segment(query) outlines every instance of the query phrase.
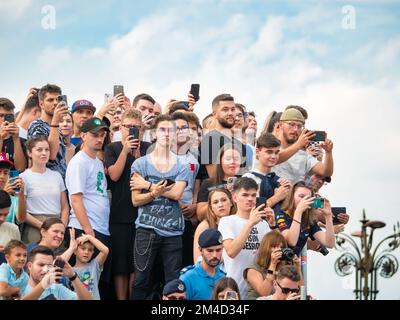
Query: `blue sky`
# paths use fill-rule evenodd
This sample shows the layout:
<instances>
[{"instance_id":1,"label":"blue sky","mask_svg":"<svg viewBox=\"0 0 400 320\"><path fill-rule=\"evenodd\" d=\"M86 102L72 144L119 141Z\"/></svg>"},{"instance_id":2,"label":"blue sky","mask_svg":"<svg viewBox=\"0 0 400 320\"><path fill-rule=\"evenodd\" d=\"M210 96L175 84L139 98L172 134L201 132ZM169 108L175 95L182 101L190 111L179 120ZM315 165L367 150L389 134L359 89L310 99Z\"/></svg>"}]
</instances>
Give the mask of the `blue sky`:
<instances>
[{"instance_id":1,"label":"blue sky","mask_svg":"<svg viewBox=\"0 0 400 320\"><path fill-rule=\"evenodd\" d=\"M400 110L400 1L267 1L245 0L117 1L44 1L20 0L0 2L1 26L0 58L3 77L0 81L0 96L8 96L20 107L30 86L40 86L48 82L61 85L70 102L85 97L100 107L105 92L111 92L113 84L123 84L130 99L140 92L149 92L163 105L171 98L184 99L191 83L201 83L200 100L195 110L202 117L209 113L212 97L223 92L229 92L240 102L256 112L261 129L265 116L272 110L281 110L288 104L298 104L306 107L310 115L307 125L310 129L325 130L334 142L335 170L332 183L325 188L325 195L338 206L347 206L352 218L347 228L347 233L358 229L362 208L366 208L368 217L385 220L389 227L376 233L379 239L392 230L391 225L399 219L397 213L400 203L398 195L400 176L399 128ZM352 283L336 276L332 266L337 254L333 251L327 258L311 253L309 274L310 288L318 298L353 298ZM380 281L380 298L400 298L400 293L394 285L400 281L400 273L393 279ZM44 5L53 5L56 11L56 30L45 30L40 26L44 16L41 12ZM342 28L342 7L351 4L356 12L356 26L353 31ZM321 269L326 270L327 276L320 282Z\"/></svg>"}]
</instances>

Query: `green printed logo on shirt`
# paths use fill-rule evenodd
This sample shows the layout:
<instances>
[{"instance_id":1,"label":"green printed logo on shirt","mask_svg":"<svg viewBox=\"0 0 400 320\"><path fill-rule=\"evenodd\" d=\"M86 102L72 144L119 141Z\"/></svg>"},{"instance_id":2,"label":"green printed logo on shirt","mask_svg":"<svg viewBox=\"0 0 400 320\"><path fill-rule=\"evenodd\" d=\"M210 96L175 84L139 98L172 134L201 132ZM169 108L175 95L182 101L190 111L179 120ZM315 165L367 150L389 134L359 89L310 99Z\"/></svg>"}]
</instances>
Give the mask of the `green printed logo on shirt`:
<instances>
[{"instance_id":1,"label":"green printed logo on shirt","mask_svg":"<svg viewBox=\"0 0 400 320\"><path fill-rule=\"evenodd\" d=\"M103 172L98 172L97 176L96 191L99 191L100 193L104 193L103 189L101 187L103 179L104 181L104 176Z\"/></svg>"}]
</instances>

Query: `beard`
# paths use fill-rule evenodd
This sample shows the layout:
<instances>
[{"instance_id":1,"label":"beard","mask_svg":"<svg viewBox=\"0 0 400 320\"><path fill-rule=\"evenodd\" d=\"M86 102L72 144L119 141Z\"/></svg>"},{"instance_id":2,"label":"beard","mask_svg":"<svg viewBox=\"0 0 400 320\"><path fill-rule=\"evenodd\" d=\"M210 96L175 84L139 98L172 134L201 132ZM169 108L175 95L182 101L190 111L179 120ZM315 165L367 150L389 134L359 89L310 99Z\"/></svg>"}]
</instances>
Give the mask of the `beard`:
<instances>
[{"instance_id":1,"label":"beard","mask_svg":"<svg viewBox=\"0 0 400 320\"><path fill-rule=\"evenodd\" d=\"M213 258L209 260L207 259L203 256L204 261L207 265L211 267L215 267L219 265L221 261L221 259L215 258Z\"/></svg>"},{"instance_id":2,"label":"beard","mask_svg":"<svg viewBox=\"0 0 400 320\"><path fill-rule=\"evenodd\" d=\"M295 143L298 140L299 136L297 133L294 138L289 138L287 134L284 132L283 131L283 136L286 141L286 143L290 145Z\"/></svg>"},{"instance_id":3,"label":"beard","mask_svg":"<svg viewBox=\"0 0 400 320\"><path fill-rule=\"evenodd\" d=\"M217 120L222 127L227 129L231 129L234 125L234 121L233 121L230 123L224 119L222 118L217 118Z\"/></svg>"}]
</instances>

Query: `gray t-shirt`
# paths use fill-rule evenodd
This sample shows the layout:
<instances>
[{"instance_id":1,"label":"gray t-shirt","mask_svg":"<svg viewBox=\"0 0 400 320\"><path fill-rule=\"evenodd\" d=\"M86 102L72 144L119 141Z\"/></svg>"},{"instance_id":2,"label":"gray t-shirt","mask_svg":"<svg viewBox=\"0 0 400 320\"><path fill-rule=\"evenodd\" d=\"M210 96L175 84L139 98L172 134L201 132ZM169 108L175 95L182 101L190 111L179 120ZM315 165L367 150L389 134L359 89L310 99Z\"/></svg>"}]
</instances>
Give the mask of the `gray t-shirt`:
<instances>
[{"instance_id":1,"label":"gray t-shirt","mask_svg":"<svg viewBox=\"0 0 400 320\"><path fill-rule=\"evenodd\" d=\"M99 264L96 258L95 258L86 265L87 266L81 267L74 267L73 270L77 273L80 280L83 284L88 290L92 296L94 300L100 300L99 290L98 289L99 279L102 271L102 267Z\"/></svg>"},{"instance_id":2,"label":"gray t-shirt","mask_svg":"<svg viewBox=\"0 0 400 320\"><path fill-rule=\"evenodd\" d=\"M295 184L297 182L305 179L305 177L319 161L314 157L302 150L300 150L286 161L280 164L273 167L271 172L275 172L279 177L287 179L291 184Z\"/></svg>"},{"instance_id":3,"label":"gray t-shirt","mask_svg":"<svg viewBox=\"0 0 400 320\"><path fill-rule=\"evenodd\" d=\"M136 221L136 228L143 227L141 228L152 229L160 236L169 237L182 235L184 230L184 218L178 201L176 201L160 196L144 206L139 207L138 213L138 217ZM132 164L131 173L136 172L140 174L145 180L155 184L165 179L169 179L177 182L180 181L185 181L187 184L190 179L190 172L185 160L178 156L176 158L176 162L172 168L167 172L161 173L155 168L151 160L150 155L147 155L138 159Z\"/></svg>"},{"instance_id":4,"label":"gray t-shirt","mask_svg":"<svg viewBox=\"0 0 400 320\"><path fill-rule=\"evenodd\" d=\"M200 166L197 160L191 152L188 152L184 155L180 156L184 162L184 165L188 167L189 171L189 178L188 183L184 191L182 196L181 201L184 204L192 204L193 202L193 191L196 177Z\"/></svg>"}]
</instances>

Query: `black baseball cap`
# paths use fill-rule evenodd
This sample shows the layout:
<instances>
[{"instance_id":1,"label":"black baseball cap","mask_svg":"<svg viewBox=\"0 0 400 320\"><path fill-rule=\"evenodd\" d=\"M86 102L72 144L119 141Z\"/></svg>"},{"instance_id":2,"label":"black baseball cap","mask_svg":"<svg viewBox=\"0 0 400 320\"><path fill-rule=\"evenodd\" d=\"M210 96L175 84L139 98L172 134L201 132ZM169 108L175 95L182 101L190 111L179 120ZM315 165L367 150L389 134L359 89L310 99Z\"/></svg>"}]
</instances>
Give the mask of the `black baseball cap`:
<instances>
[{"instance_id":1,"label":"black baseball cap","mask_svg":"<svg viewBox=\"0 0 400 320\"><path fill-rule=\"evenodd\" d=\"M94 133L94 134L98 132L102 129L105 129L106 131L110 131L108 127L105 122L96 117L93 117L88 120L82 125L81 132L89 132Z\"/></svg>"}]
</instances>

